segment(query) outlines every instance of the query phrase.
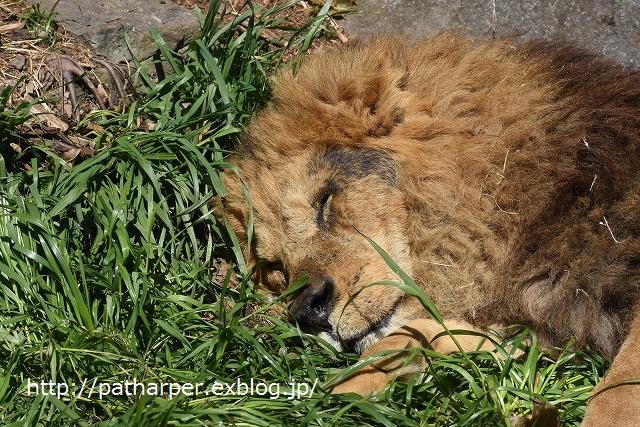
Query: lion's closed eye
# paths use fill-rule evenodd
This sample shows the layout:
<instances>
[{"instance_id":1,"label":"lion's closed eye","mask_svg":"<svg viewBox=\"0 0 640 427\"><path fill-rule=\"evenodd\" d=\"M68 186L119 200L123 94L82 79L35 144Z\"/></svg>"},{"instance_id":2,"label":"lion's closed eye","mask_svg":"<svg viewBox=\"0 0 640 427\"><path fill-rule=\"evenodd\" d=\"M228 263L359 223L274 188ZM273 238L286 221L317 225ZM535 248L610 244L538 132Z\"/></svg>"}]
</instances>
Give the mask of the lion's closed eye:
<instances>
[{"instance_id":1,"label":"lion's closed eye","mask_svg":"<svg viewBox=\"0 0 640 427\"><path fill-rule=\"evenodd\" d=\"M316 213L315 221L317 226L322 230L327 231L330 227L332 222L333 222L335 202L334 195L340 194L342 190L338 183L330 179L325 182L322 188L312 200L311 205Z\"/></svg>"},{"instance_id":2,"label":"lion's closed eye","mask_svg":"<svg viewBox=\"0 0 640 427\"><path fill-rule=\"evenodd\" d=\"M319 206L316 220L319 225L325 225L329 223L331 219L331 205L333 197L331 193L326 193L321 198Z\"/></svg>"}]
</instances>

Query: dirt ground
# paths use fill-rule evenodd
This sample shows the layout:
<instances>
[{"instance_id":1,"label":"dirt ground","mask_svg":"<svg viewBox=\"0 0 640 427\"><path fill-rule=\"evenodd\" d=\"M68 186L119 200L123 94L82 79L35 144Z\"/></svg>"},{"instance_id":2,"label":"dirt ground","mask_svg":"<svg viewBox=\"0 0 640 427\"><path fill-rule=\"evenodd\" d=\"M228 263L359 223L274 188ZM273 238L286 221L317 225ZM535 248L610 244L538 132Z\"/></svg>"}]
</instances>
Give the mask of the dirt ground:
<instances>
[{"instance_id":1,"label":"dirt ground","mask_svg":"<svg viewBox=\"0 0 640 427\"><path fill-rule=\"evenodd\" d=\"M38 6L29 5L25 0L0 0L0 92L6 88L13 87L22 79L26 79L14 95L24 99L23 94L36 98L46 95L48 90L56 86L56 80L65 80L64 76L53 72L57 62L58 67L77 78L85 74L92 74L95 68L104 67L103 61L95 56L84 44L76 39L50 17L40 11ZM355 2L351 0L337 1L331 11L332 16L325 40L317 45L327 42L345 42L347 37L338 23L341 17L353 9ZM297 28L308 21L323 3L323 0L307 0L299 3L292 8L287 9L286 24ZM87 75L96 88L92 95L101 99L96 103L101 107L117 107L118 96L111 96L99 82ZM246 4L246 0L225 0L224 9L230 21ZM205 14L212 0L163 0L171 1L188 8L200 8ZM253 4L268 7L288 2L288 0L253 0ZM72 105L61 114L78 117L83 112L79 106ZM119 76L110 75L111 80ZM118 70L114 70L109 74L114 74Z\"/></svg>"},{"instance_id":2,"label":"dirt ground","mask_svg":"<svg viewBox=\"0 0 640 427\"><path fill-rule=\"evenodd\" d=\"M205 14L208 9L211 2L211 0L173 0L175 3L184 7L193 8L197 7L201 9Z\"/></svg>"},{"instance_id":3,"label":"dirt ground","mask_svg":"<svg viewBox=\"0 0 640 427\"><path fill-rule=\"evenodd\" d=\"M0 89L13 85L22 77L30 74L35 75L41 70L37 63L45 56L50 53L56 52L74 57L81 62L86 62L93 56L90 50L53 21L45 17L37 7L31 6L24 0L0 0Z\"/></svg>"},{"instance_id":4,"label":"dirt ground","mask_svg":"<svg viewBox=\"0 0 640 427\"><path fill-rule=\"evenodd\" d=\"M338 22L347 14L356 10L356 4L355 0L334 0L330 13L333 19L329 23L331 30L325 35L325 39L317 42L314 46L317 47L326 42L338 41L344 42L349 39ZM298 28L310 20L315 12L323 5L325 0L308 0L306 1L301 1L291 8L287 9L285 24L289 26ZM224 0L224 6L227 16L230 20L241 11L246 5L247 0ZM198 8L205 14L208 10L212 0L170 0L175 3L184 7L191 8ZM253 5L261 6L267 9L278 5L287 4L290 0L252 0ZM267 32L267 36L272 35Z\"/></svg>"},{"instance_id":5,"label":"dirt ground","mask_svg":"<svg viewBox=\"0 0 640 427\"><path fill-rule=\"evenodd\" d=\"M30 112L39 118L16 130L26 139L9 142L10 148L19 154L28 145L45 145L71 164L93 155L94 151L88 138L83 138L82 133L72 130L82 116L97 107L114 108L118 103L93 76L91 71L98 66L101 59L94 60L90 50L39 10L37 6L31 6L24 0L0 0L0 109L15 106L21 103L33 103ZM86 82L87 93L75 90L75 85L68 85L69 89L63 90L61 82L77 79ZM47 99L58 95L66 102L46 103L35 102L36 99ZM112 69L110 73L116 73L120 82L124 82L124 74ZM30 165L25 161L21 168L30 169ZM7 100L4 106L3 98Z\"/></svg>"},{"instance_id":6,"label":"dirt ground","mask_svg":"<svg viewBox=\"0 0 640 427\"><path fill-rule=\"evenodd\" d=\"M124 109L132 89L128 86L127 73L122 67L95 56L85 45L70 34L50 16L40 11L38 6L29 4L24 0L0 0L0 93L11 91L9 105L57 96L61 101L54 104L35 104L30 111L38 113L39 121L30 127L20 130L27 133L30 143L39 144L46 143L61 156L71 163L93 155L89 139L82 138L82 134L91 129L79 129L78 125L86 114L95 109ZM344 0L331 10L333 18L324 40L315 43L316 47L325 43L341 43L347 39L337 21L344 13L348 13L354 4L353 0ZM323 0L306 0L287 10L286 23L297 28L309 20L322 4ZM246 4L246 0L225 0L226 15L230 21ZM199 7L205 14L212 0L163 0L171 1L188 8ZM253 0L253 4L268 7L285 3L289 0ZM24 147L13 143L12 148L20 152ZM80 84L68 84L73 81Z\"/></svg>"}]
</instances>

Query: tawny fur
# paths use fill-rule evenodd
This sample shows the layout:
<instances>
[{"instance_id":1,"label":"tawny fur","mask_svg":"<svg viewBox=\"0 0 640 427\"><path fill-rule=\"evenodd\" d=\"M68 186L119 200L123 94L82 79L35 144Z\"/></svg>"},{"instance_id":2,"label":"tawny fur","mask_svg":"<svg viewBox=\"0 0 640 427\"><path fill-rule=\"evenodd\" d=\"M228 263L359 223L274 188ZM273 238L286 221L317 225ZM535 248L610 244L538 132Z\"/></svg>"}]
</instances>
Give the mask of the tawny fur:
<instances>
[{"instance_id":1,"label":"tawny fur","mask_svg":"<svg viewBox=\"0 0 640 427\"><path fill-rule=\"evenodd\" d=\"M272 103L256 117L235 160L244 184L251 194L255 235L249 242L249 208L237 177L226 174L230 194L225 200L225 213L244 243L249 260L269 260L262 280L277 293L302 274L315 278L331 274L342 302L369 281L398 279L353 230L354 226L377 242L418 282L447 318L464 320L476 325L531 325L548 345L561 345L573 338L611 357L616 356L636 312L640 280L640 74L566 44L537 41L519 44L510 39L480 44L446 33L434 39L408 43L392 38L381 38L312 56L295 76L287 70L277 75ZM344 322L347 336L385 319L373 313L405 309L404 321L420 317L417 307L387 287L366 288L353 310L331 323ZM341 161L331 152L350 152L364 148L374 150L391 159L391 167L384 160L364 161L357 168L373 165L374 170L343 173L333 167ZM332 193L336 211L324 212L333 224L322 229L317 204L323 181L345 186Z\"/></svg>"}]
</instances>

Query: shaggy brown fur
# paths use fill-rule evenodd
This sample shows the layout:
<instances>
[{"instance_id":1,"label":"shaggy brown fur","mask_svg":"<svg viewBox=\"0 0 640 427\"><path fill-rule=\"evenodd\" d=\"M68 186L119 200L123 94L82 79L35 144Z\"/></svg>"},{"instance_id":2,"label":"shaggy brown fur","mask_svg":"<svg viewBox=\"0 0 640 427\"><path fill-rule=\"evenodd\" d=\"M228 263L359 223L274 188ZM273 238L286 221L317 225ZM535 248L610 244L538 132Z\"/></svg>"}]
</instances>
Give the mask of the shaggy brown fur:
<instances>
[{"instance_id":1,"label":"shaggy brown fur","mask_svg":"<svg viewBox=\"0 0 640 427\"><path fill-rule=\"evenodd\" d=\"M432 39L405 43L391 37L353 44L312 57L295 77L287 70L278 75L272 103L257 116L236 159L239 174L252 196L252 211L235 174L225 174L230 194L224 201L224 213L244 243L247 257L253 262L267 260L260 280L275 293L305 274L311 278L309 286L292 305L293 316L312 331L321 333L338 347L361 351L408 345L405 341L395 343L393 330L416 323L424 341L439 331L417 303L393 287L369 286L347 305L349 298L370 282L399 279L358 232L373 238L434 300L446 319L481 326L523 324L533 327L548 345L561 345L572 337L613 358L632 329L640 287L640 75L574 47L540 41L517 44L507 39L478 45L449 33ZM610 390L598 396L594 402L619 425L633 425L640 409L640 390L630 405L629 386L623 392L627 408L615 408L617 397ZM629 373L640 377L638 344L625 345L615 361ZM367 391L366 381L353 381L341 390ZM588 425L598 425L604 419L590 411ZM247 231L251 211L256 234Z\"/></svg>"}]
</instances>

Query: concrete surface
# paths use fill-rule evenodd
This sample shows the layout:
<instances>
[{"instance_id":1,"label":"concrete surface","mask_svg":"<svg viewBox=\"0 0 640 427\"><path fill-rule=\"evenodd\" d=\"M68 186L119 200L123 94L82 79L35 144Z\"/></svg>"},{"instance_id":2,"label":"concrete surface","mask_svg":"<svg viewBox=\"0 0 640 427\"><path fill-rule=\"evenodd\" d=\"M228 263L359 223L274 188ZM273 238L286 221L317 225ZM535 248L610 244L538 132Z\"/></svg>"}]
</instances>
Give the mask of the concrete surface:
<instances>
[{"instance_id":1,"label":"concrete surface","mask_svg":"<svg viewBox=\"0 0 640 427\"><path fill-rule=\"evenodd\" d=\"M84 40L96 53L116 62L132 60L132 54L139 59L147 59L156 51L157 47L148 30L157 27L170 48L177 49L189 41L198 32L200 27L194 12L176 5L170 0L60 0L54 10L58 15L56 20L62 23L68 31ZM40 3L40 9L50 12L57 0L27 0L31 3ZM125 32L131 41L131 52L125 41Z\"/></svg>"},{"instance_id":2,"label":"concrete surface","mask_svg":"<svg viewBox=\"0 0 640 427\"><path fill-rule=\"evenodd\" d=\"M344 27L350 36L365 36L377 33L400 32L412 36L434 34L446 29L457 29L468 35L492 37L495 31L496 38L518 33L524 38L561 38L602 53L618 61L636 68L640 67L640 0L358 0L357 5L361 12L345 19Z\"/></svg>"},{"instance_id":3,"label":"concrete surface","mask_svg":"<svg viewBox=\"0 0 640 427\"><path fill-rule=\"evenodd\" d=\"M402 32L408 36L431 35L446 29L457 29L469 35L485 37L500 37L516 33L525 38L562 38L604 54L618 61L640 69L640 0L356 0L360 13L347 16L341 23L351 37L363 36L386 32ZM128 33L135 55L142 60L148 57L157 49L148 31L153 27L159 28L170 47L177 48L198 32L199 25L193 11L177 6L172 0L60 0L57 6L58 18L70 32L84 39L97 53L117 62L132 59L124 40L124 32ZM49 10L56 0L27 0L32 3L41 2L41 9Z\"/></svg>"}]
</instances>

